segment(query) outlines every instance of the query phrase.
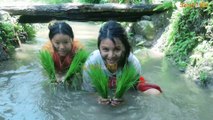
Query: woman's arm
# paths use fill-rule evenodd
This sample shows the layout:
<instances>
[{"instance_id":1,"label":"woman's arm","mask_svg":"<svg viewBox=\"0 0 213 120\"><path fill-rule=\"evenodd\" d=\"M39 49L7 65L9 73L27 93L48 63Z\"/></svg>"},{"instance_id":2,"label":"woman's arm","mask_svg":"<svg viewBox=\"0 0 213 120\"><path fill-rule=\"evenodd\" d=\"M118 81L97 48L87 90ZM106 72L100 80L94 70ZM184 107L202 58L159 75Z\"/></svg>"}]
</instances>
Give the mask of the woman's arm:
<instances>
[{"instance_id":1,"label":"woman's arm","mask_svg":"<svg viewBox=\"0 0 213 120\"><path fill-rule=\"evenodd\" d=\"M138 90L146 94L157 95L161 93L162 93L162 91L160 87L161 86L159 86L155 84L151 84L146 82L146 81L142 76L142 70L141 65L139 61L136 57L136 56L131 53L128 60L133 64L137 71L140 76L140 79L137 85L137 90Z\"/></svg>"},{"instance_id":2,"label":"woman's arm","mask_svg":"<svg viewBox=\"0 0 213 120\"><path fill-rule=\"evenodd\" d=\"M143 79L145 78L141 76L139 80L139 82L137 86L137 89L142 92L146 94L152 94L156 95L162 93L162 91L160 87L161 86L159 86L155 84L151 84L147 83L145 79Z\"/></svg>"}]
</instances>

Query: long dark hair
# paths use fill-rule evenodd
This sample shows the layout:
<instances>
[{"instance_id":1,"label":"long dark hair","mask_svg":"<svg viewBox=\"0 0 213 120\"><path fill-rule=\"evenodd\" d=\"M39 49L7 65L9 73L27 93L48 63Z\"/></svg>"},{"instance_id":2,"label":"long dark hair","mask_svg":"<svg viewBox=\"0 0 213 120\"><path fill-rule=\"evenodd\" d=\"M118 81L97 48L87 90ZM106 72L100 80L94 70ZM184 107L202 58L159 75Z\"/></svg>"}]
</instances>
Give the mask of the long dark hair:
<instances>
[{"instance_id":1,"label":"long dark hair","mask_svg":"<svg viewBox=\"0 0 213 120\"><path fill-rule=\"evenodd\" d=\"M72 39L73 41L74 36L73 31L70 25L64 22L56 22L52 24L51 24L48 26L49 30L49 39L52 40L52 37L53 39L54 35L62 33L60 34L62 34L70 36Z\"/></svg>"},{"instance_id":2,"label":"long dark hair","mask_svg":"<svg viewBox=\"0 0 213 120\"><path fill-rule=\"evenodd\" d=\"M129 56L131 49L131 47L128 41L128 39L127 34L125 30L122 26L122 25L115 21L109 20L111 21L109 21L102 26L99 31L98 42L98 48L100 51L100 45L101 41L108 38L108 39L112 40L112 41L115 45L115 40L116 38L120 40L123 44L125 48L124 59L123 58L120 62L122 63L120 65L123 67L125 64Z\"/></svg>"}]
</instances>

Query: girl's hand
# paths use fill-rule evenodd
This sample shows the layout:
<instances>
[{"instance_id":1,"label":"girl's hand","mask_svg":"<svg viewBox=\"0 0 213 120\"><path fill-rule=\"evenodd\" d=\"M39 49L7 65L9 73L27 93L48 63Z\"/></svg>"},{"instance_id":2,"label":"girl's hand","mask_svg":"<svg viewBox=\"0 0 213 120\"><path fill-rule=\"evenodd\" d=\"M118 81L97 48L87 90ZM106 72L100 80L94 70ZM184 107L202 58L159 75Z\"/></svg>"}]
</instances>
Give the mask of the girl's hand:
<instances>
[{"instance_id":1,"label":"girl's hand","mask_svg":"<svg viewBox=\"0 0 213 120\"><path fill-rule=\"evenodd\" d=\"M64 80L65 76L61 74L56 74L57 83L64 83Z\"/></svg>"},{"instance_id":2,"label":"girl's hand","mask_svg":"<svg viewBox=\"0 0 213 120\"><path fill-rule=\"evenodd\" d=\"M110 104L110 99L108 99L100 97L99 99L98 97L98 103L100 104L104 104L105 105Z\"/></svg>"},{"instance_id":3,"label":"girl's hand","mask_svg":"<svg viewBox=\"0 0 213 120\"><path fill-rule=\"evenodd\" d=\"M124 102L124 100L123 99L113 98L111 101L111 105L114 106L116 106Z\"/></svg>"}]
</instances>

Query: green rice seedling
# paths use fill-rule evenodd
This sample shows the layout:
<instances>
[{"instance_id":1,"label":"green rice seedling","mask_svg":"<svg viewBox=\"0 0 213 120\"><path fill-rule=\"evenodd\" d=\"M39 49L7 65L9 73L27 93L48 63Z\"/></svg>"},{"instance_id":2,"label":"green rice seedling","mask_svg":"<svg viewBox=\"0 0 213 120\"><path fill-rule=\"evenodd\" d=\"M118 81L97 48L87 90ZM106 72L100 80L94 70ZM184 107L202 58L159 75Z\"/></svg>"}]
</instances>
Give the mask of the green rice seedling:
<instances>
[{"instance_id":1,"label":"green rice seedling","mask_svg":"<svg viewBox=\"0 0 213 120\"><path fill-rule=\"evenodd\" d=\"M42 66L48 75L51 82L56 82L56 78L55 73L56 75L55 70L54 64L51 54L47 51L43 50L39 52L39 56L40 62Z\"/></svg>"},{"instance_id":2,"label":"green rice seedling","mask_svg":"<svg viewBox=\"0 0 213 120\"><path fill-rule=\"evenodd\" d=\"M88 73L92 80L92 83L95 87L99 95L103 98L107 99L108 97L108 78L105 74L101 68L101 65L97 64L93 65L95 66L89 66L89 70Z\"/></svg>"},{"instance_id":3,"label":"green rice seedling","mask_svg":"<svg viewBox=\"0 0 213 120\"><path fill-rule=\"evenodd\" d=\"M75 73L80 71L89 54L87 53L88 52L82 49L81 49L77 51L69 68L66 74L64 81L66 81L70 79L74 74Z\"/></svg>"},{"instance_id":4,"label":"green rice seedling","mask_svg":"<svg viewBox=\"0 0 213 120\"><path fill-rule=\"evenodd\" d=\"M139 78L139 76L136 71L133 65L132 66L131 64L127 66L126 64L124 67L121 75L119 76L118 77L116 81L116 85L115 98L120 99L128 89L134 86Z\"/></svg>"}]
</instances>

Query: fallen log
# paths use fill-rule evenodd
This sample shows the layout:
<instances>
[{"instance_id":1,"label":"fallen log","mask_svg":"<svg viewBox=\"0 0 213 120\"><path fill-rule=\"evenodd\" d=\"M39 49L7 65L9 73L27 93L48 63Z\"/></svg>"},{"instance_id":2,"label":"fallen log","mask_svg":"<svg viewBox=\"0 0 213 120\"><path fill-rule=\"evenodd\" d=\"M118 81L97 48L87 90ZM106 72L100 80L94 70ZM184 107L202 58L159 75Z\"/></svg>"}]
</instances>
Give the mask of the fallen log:
<instances>
[{"instance_id":1,"label":"fallen log","mask_svg":"<svg viewBox=\"0 0 213 120\"><path fill-rule=\"evenodd\" d=\"M113 20L130 22L134 22L141 19L141 17L145 15L149 15L165 11L163 10L158 10L154 11L152 10L158 6L159 5L147 5L143 4L139 5L134 5L114 4L60 4L56 5L42 5L20 6L0 6L0 10L3 10L9 12L9 14L14 15L20 15L19 20L20 23L41 23L48 22L52 20L59 20L80 21L102 21Z\"/></svg>"}]
</instances>

